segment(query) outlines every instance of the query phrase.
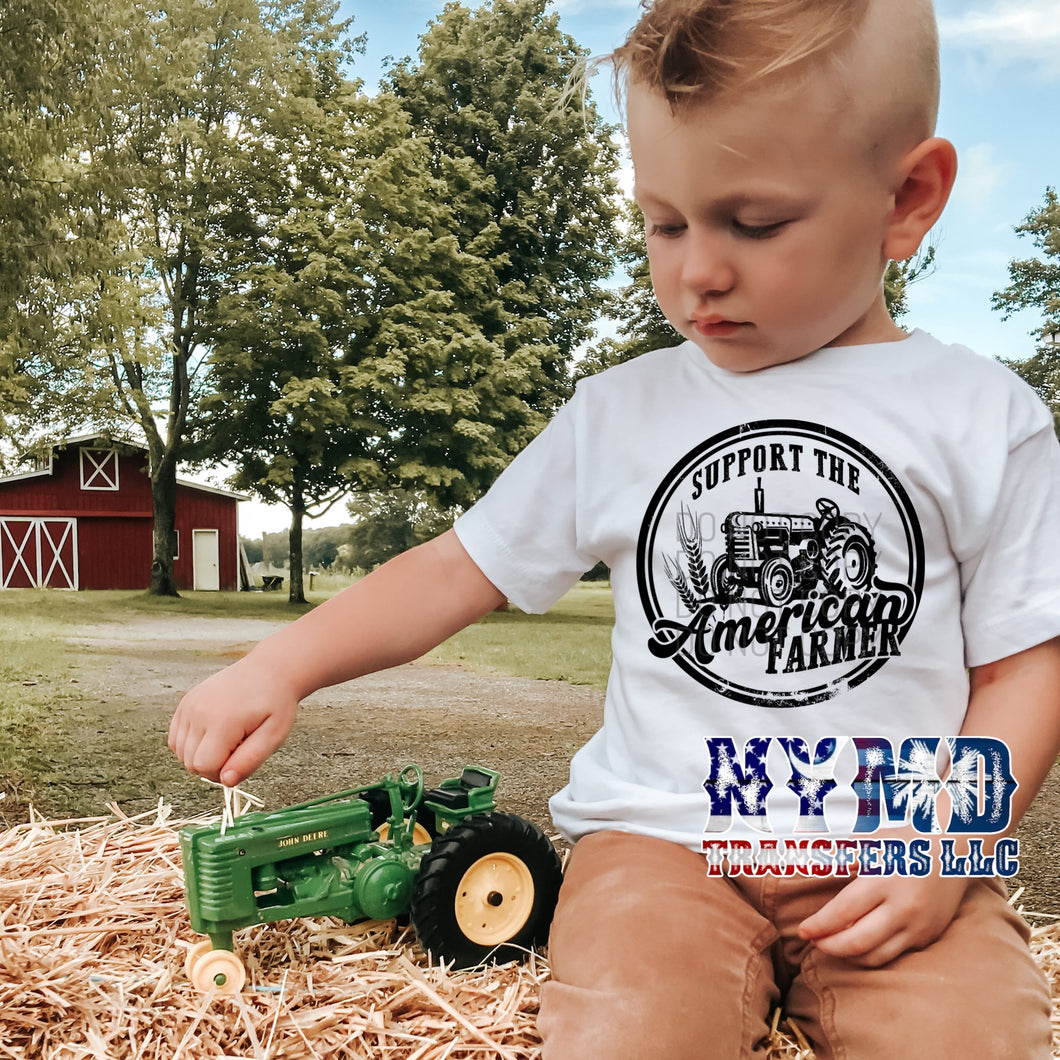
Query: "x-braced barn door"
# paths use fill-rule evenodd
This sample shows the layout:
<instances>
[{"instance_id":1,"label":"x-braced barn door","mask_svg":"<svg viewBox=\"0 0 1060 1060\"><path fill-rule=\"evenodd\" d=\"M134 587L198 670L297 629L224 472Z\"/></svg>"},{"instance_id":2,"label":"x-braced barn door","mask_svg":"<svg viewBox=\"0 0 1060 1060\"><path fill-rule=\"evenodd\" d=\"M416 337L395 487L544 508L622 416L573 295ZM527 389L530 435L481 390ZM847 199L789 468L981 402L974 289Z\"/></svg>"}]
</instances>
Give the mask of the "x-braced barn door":
<instances>
[{"instance_id":1,"label":"x-braced barn door","mask_svg":"<svg viewBox=\"0 0 1060 1060\"><path fill-rule=\"evenodd\" d=\"M57 588L78 589L78 581L76 518L40 518L4 516L0 518L0 588Z\"/></svg>"}]
</instances>

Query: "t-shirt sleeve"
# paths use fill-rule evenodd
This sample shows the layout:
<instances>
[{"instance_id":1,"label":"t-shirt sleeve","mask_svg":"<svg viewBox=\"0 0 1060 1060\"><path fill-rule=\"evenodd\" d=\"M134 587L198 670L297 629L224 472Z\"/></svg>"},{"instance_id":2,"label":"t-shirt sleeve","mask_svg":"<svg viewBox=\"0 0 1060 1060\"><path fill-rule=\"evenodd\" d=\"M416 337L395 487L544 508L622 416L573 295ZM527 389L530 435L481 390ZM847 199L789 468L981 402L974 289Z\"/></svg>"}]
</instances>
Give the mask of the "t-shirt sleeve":
<instances>
[{"instance_id":1,"label":"t-shirt sleeve","mask_svg":"<svg viewBox=\"0 0 1060 1060\"><path fill-rule=\"evenodd\" d=\"M1060 635L1060 449L1049 411L1035 398L1022 404L1022 425L1010 445L1005 463L994 472L985 466L980 469L988 480L992 479L992 504L979 549L961 558L963 602L962 619L968 666L986 665Z\"/></svg>"},{"instance_id":2,"label":"t-shirt sleeve","mask_svg":"<svg viewBox=\"0 0 1060 1060\"><path fill-rule=\"evenodd\" d=\"M598 561L578 540L577 395L510 464L483 498L455 522L455 531L463 546L488 579L520 608L531 613L543 613Z\"/></svg>"}]
</instances>

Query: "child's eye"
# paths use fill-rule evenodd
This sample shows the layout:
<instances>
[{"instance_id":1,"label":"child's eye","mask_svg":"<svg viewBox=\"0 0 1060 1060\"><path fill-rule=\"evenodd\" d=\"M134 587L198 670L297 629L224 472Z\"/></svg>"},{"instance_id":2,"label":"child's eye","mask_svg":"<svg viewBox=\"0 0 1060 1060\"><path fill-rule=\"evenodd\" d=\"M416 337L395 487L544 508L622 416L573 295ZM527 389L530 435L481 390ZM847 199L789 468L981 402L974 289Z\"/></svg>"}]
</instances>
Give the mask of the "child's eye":
<instances>
[{"instance_id":1,"label":"child's eye","mask_svg":"<svg viewBox=\"0 0 1060 1060\"><path fill-rule=\"evenodd\" d=\"M776 235L789 224L787 220L761 225L745 223L734 219L732 225L737 234L743 237L756 240L767 239Z\"/></svg>"},{"instance_id":2,"label":"child's eye","mask_svg":"<svg viewBox=\"0 0 1060 1060\"><path fill-rule=\"evenodd\" d=\"M682 234L685 230L686 226L683 224L649 224L647 230L648 236L658 236L664 238L673 238Z\"/></svg>"}]
</instances>

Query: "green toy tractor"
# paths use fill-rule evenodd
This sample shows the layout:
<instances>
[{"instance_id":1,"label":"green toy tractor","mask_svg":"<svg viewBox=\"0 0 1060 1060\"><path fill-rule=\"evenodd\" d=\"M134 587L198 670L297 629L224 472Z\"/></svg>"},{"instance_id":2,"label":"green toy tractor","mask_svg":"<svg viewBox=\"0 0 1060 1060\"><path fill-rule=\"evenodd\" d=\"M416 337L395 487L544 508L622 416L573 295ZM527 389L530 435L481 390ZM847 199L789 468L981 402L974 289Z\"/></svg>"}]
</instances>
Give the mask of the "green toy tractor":
<instances>
[{"instance_id":1,"label":"green toy tractor","mask_svg":"<svg viewBox=\"0 0 1060 1060\"><path fill-rule=\"evenodd\" d=\"M246 969L233 951L233 932L247 926L304 916L334 915L348 922L410 915L421 944L436 959L458 968L517 957L546 940L562 876L560 857L539 827L515 815L494 811L497 772L474 766L426 791L420 768L410 764L397 777L387 774L380 782L275 811L245 814L223 829L220 824L188 826L180 834L187 903L193 928L209 937L191 948L185 967L196 989L238 993L246 982Z\"/></svg>"}]
</instances>

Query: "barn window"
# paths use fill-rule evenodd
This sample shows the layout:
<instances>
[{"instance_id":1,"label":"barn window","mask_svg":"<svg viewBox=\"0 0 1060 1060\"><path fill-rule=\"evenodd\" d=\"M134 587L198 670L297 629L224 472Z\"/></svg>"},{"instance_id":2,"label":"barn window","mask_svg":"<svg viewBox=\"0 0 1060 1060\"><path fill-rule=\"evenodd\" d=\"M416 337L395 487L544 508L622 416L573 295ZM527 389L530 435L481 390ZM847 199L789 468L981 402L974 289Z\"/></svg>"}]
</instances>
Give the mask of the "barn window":
<instances>
[{"instance_id":1,"label":"barn window","mask_svg":"<svg viewBox=\"0 0 1060 1060\"><path fill-rule=\"evenodd\" d=\"M81 448L80 456L81 490L117 491L119 487L118 455L116 450Z\"/></svg>"},{"instance_id":2,"label":"barn window","mask_svg":"<svg viewBox=\"0 0 1060 1060\"><path fill-rule=\"evenodd\" d=\"M35 454L27 458L28 470L32 473L45 473L49 474L52 472L53 460L52 450L50 448L44 453Z\"/></svg>"}]
</instances>

